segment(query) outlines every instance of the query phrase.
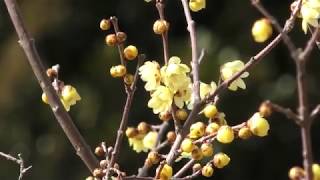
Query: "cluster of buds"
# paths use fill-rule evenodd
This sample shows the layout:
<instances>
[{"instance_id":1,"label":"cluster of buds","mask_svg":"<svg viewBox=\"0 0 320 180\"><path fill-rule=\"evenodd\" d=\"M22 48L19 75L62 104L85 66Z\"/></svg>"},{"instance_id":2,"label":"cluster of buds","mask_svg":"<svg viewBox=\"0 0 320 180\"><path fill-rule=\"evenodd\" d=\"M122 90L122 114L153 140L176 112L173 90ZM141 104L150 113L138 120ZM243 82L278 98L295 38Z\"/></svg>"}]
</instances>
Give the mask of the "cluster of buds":
<instances>
[{"instance_id":1,"label":"cluster of buds","mask_svg":"<svg viewBox=\"0 0 320 180\"><path fill-rule=\"evenodd\" d=\"M140 122L136 128L134 127L128 127L126 130L126 135L128 138L129 145L132 146L133 150L137 152L138 153L143 152L141 151L146 152L151 149L153 149L156 145L157 140L158 136L158 132L153 130L152 129L150 125L145 122Z\"/></svg>"},{"instance_id":2,"label":"cluster of buds","mask_svg":"<svg viewBox=\"0 0 320 180\"><path fill-rule=\"evenodd\" d=\"M115 28L116 32L106 35L105 39L105 43L109 46L119 46L120 52L123 59L128 61L132 61L136 59L139 53L138 49L133 45L128 45L128 46L124 48L123 46L127 39L127 37L126 33L119 31L118 32L118 28ZM122 64L113 66L110 69L110 75L115 78L123 78L125 83L125 84L130 85L133 83L133 75L127 72L127 70L126 63L122 62ZM111 27L112 25L116 27L118 26L117 21L114 16L109 19L102 19L100 23L100 29L104 31L108 31Z\"/></svg>"},{"instance_id":3,"label":"cluster of buds","mask_svg":"<svg viewBox=\"0 0 320 180\"><path fill-rule=\"evenodd\" d=\"M307 178L306 177L306 173L304 169L298 166L295 166L291 168L288 173L289 179L294 180L298 180ZM313 176L313 180L319 180L320 178L320 165L318 164L312 164L312 170Z\"/></svg>"},{"instance_id":4,"label":"cluster of buds","mask_svg":"<svg viewBox=\"0 0 320 180\"><path fill-rule=\"evenodd\" d=\"M58 79L59 70L60 66L59 65L55 65L48 69L47 70L47 75L50 79L52 83L52 85L56 91L61 101L61 102L66 110L69 111L71 106L76 104L77 101L81 100L81 98L77 91L73 86L69 85L65 85L64 82ZM43 92L41 97L43 102L47 104L49 103L47 95Z\"/></svg>"},{"instance_id":5,"label":"cluster of buds","mask_svg":"<svg viewBox=\"0 0 320 180\"><path fill-rule=\"evenodd\" d=\"M103 142L96 147L94 152L97 157L100 158L99 165L99 167L93 170L92 175L87 177L86 180L100 180L104 179L106 175L107 169L110 159L113 148L111 147L109 147L107 148L105 143ZM119 165L116 163L115 162L113 169L112 167L112 172L118 177L122 177L126 175L125 173L120 171L119 169L120 169Z\"/></svg>"}]
</instances>

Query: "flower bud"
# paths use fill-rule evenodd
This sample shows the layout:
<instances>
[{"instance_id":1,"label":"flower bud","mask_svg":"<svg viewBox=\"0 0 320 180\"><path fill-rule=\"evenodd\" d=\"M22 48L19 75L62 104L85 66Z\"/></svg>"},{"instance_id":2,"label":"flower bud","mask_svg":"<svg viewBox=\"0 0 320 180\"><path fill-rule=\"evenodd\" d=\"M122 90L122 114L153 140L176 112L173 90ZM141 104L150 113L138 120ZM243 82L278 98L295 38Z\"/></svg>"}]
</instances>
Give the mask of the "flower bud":
<instances>
[{"instance_id":1,"label":"flower bud","mask_svg":"<svg viewBox=\"0 0 320 180\"><path fill-rule=\"evenodd\" d=\"M126 41L127 37L126 33L122 32L118 32L116 33L117 41L118 43L122 43Z\"/></svg>"},{"instance_id":2,"label":"flower bud","mask_svg":"<svg viewBox=\"0 0 320 180\"><path fill-rule=\"evenodd\" d=\"M205 125L203 122L197 122L193 124L192 124L190 128L190 132L189 137L195 139L203 136L205 133L206 126Z\"/></svg>"},{"instance_id":3,"label":"flower bud","mask_svg":"<svg viewBox=\"0 0 320 180\"><path fill-rule=\"evenodd\" d=\"M111 76L115 78L118 77L123 77L126 73L127 71L125 66L122 65L119 65L111 67L110 72Z\"/></svg>"},{"instance_id":4,"label":"flower bud","mask_svg":"<svg viewBox=\"0 0 320 180\"><path fill-rule=\"evenodd\" d=\"M214 158L213 160L214 166L218 168L222 168L229 164L230 160L229 156L224 153L219 153L215 155L214 154Z\"/></svg>"},{"instance_id":5,"label":"flower bud","mask_svg":"<svg viewBox=\"0 0 320 180\"><path fill-rule=\"evenodd\" d=\"M213 122L214 123L209 123L207 127L206 128L206 134L214 134L218 132L216 131L218 131L220 127L217 123Z\"/></svg>"},{"instance_id":6,"label":"flower bud","mask_svg":"<svg viewBox=\"0 0 320 180\"><path fill-rule=\"evenodd\" d=\"M127 137L130 138L132 138L138 135L138 130L132 127L128 127L126 130L126 132L125 132Z\"/></svg>"},{"instance_id":7,"label":"flower bud","mask_svg":"<svg viewBox=\"0 0 320 180\"><path fill-rule=\"evenodd\" d=\"M193 12L197 12L206 7L206 0L190 0L189 3L189 7Z\"/></svg>"},{"instance_id":8,"label":"flower bud","mask_svg":"<svg viewBox=\"0 0 320 180\"><path fill-rule=\"evenodd\" d=\"M172 117L172 116L170 112L168 111L164 112L160 112L159 115L159 119L163 121L167 121L173 118Z\"/></svg>"},{"instance_id":9,"label":"flower bud","mask_svg":"<svg viewBox=\"0 0 320 180\"><path fill-rule=\"evenodd\" d=\"M172 144L172 142L173 144L176 138L176 133L173 131L169 131L167 134L167 141Z\"/></svg>"},{"instance_id":10,"label":"flower bud","mask_svg":"<svg viewBox=\"0 0 320 180\"><path fill-rule=\"evenodd\" d=\"M212 156L213 154L213 147L211 143L204 143L201 145L201 149L203 156L208 157Z\"/></svg>"},{"instance_id":11,"label":"flower bud","mask_svg":"<svg viewBox=\"0 0 320 180\"><path fill-rule=\"evenodd\" d=\"M48 99L47 95L43 92L41 98L42 96L42 101L46 104L48 104Z\"/></svg>"},{"instance_id":12,"label":"flower bud","mask_svg":"<svg viewBox=\"0 0 320 180\"><path fill-rule=\"evenodd\" d=\"M169 27L169 23L167 21L163 20L158 20L154 22L153 26L153 30L155 34L159 34L160 35L168 31Z\"/></svg>"},{"instance_id":13,"label":"flower bud","mask_svg":"<svg viewBox=\"0 0 320 180\"><path fill-rule=\"evenodd\" d=\"M100 167L104 169L105 168L106 168L108 164L108 160L104 160L106 159L102 160L99 162Z\"/></svg>"},{"instance_id":14,"label":"flower bud","mask_svg":"<svg viewBox=\"0 0 320 180\"><path fill-rule=\"evenodd\" d=\"M177 119L181 121L185 121L187 119L188 115L189 114L185 111L187 110L182 109L178 109L175 113Z\"/></svg>"},{"instance_id":15,"label":"flower bud","mask_svg":"<svg viewBox=\"0 0 320 180\"><path fill-rule=\"evenodd\" d=\"M154 151L153 151L149 152L149 153L147 157L147 159L149 159L152 164L158 164L160 160L160 157L158 153Z\"/></svg>"},{"instance_id":16,"label":"flower bud","mask_svg":"<svg viewBox=\"0 0 320 180\"><path fill-rule=\"evenodd\" d=\"M294 180L299 180L304 178L305 177L305 173L304 169L300 168L302 167L294 166L296 167L293 167L290 169L288 174L289 178L289 179Z\"/></svg>"},{"instance_id":17,"label":"flower bud","mask_svg":"<svg viewBox=\"0 0 320 180\"><path fill-rule=\"evenodd\" d=\"M117 38L115 34L110 34L106 36L105 41L108 46L115 46L117 43Z\"/></svg>"},{"instance_id":18,"label":"flower bud","mask_svg":"<svg viewBox=\"0 0 320 180\"><path fill-rule=\"evenodd\" d=\"M252 135L252 134L249 128L248 127L244 127L240 129L238 133L239 138L246 140L247 139L251 137Z\"/></svg>"},{"instance_id":19,"label":"flower bud","mask_svg":"<svg viewBox=\"0 0 320 180\"><path fill-rule=\"evenodd\" d=\"M234 138L234 134L233 130L230 126L224 125L225 126L221 126L218 131L217 136L217 140L222 143L230 143L232 142Z\"/></svg>"},{"instance_id":20,"label":"flower bud","mask_svg":"<svg viewBox=\"0 0 320 180\"><path fill-rule=\"evenodd\" d=\"M253 134L261 137L266 136L270 127L268 121L261 116L260 113L255 113L248 121L247 123L250 130Z\"/></svg>"},{"instance_id":21,"label":"flower bud","mask_svg":"<svg viewBox=\"0 0 320 180\"><path fill-rule=\"evenodd\" d=\"M100 29L105 31L110 29L111 25L111 24L110 20L104 19L103 18L100 22Z\"/></svg>"},{"instance_id":22,"label":"flower bud","mask_svg":"<svg viewBox=\"0 0 320 180\"><path fill-rule=\"evenodd\" d=\"M138 53L138 49L134 46L132 45L127 46L124 50L124 55L127 60L133 60L137 57Z\"/></svg>"},{"instance_id":23,"label":"flower bud","mask_svg":"<svg viewBox=\"0 0 320 180\"><path fill-rule=\"evenodd\" d=\"M48 68L46 72L48 77L51 78L57 77L58 73L57 71L51 68Z\"/></svg>"},{"instance_id":24,"label":"flower bud","mask_svg":"<svg viewBox=\"0 0 320 180\"><path fill-rule=\"evenodd\" d=\"M165 164L161 170L160 175L160 179L170 179L172 176L173 172L172 167L167 164Z\"/></svg>"},{"instance_id":25,"label":"flower bud","mask_svg":"<svg viewBox=\"0 0 320 180\"><path fill-rule=\"evenodd\" d=\"M259 109L259 113L260 113L262 117L269 117L272 113L272 109L269 103L265 102L264 102L260 105Z\"/></svg>"},{"instance_id":26,"label":"flower bud","mask_svg":"<svg viewBox=\"0 0 320 180\"><path fill-rule=\"evenodd\" d=\"M195 146L192 141L191 139L187 138L183 140L181 144L181 150L184 152L189 153L193 151L191 150L193 150Z\"/></svg>"},{"instance_id":27,"label":"flower bud","mask_svg":"<svg viewBox=\"0 0 320 180\"><path fill-rule=\"evenodd\" d=\"M134 76L133 75L128 73L128 75L127 73L124 77L124 80L125 84L130 85L132 84L134 80Z\"/></svg>"},{"instance_id":28,"label":"flower bud","mask_svg":"<svg viewBox=\"0 0 320 180\"><path fill-rule=\"evenodd\" d=\"M313 175L313 179L316 180L320 180L320 165L318 164L313 164L312 167Z\"/></svg>"},{"instance_id":29,"label":"flower bud","mask_svg":"<svg viewBox=\"0 0 320 180\"><path fill-rule=\"evenodd\" d=\"M105 156L105 152L101 146L97 146L95 149L95 153L98 157L102 157Z\"/></svg>"},{"instance_id":30,"label":"flower bud","mask_svg":"<svg viewBox=\"0 0 320 180\"><path fill-rule=\"evenodd\" d=\"M264 18L261 19L256 21L253 26L252 29L252 35L255 41L260 43L264 42L271 37L272 33L272 27L269 20Z\"/></svg>"},{"instance_id":31,"label":"flower bud","mask_svg":"<svg viewBox=\"0 0 320 180\"><path fill-rule=\"evenodd\" d=\"M197 146L195 145L191 153L192 158L195 160L200 160L204 157L203 156L201 149Z\"/></svg>"},{"instance_id":32,"label":"flower bud","mask_svg":"<svg viewBox=\"0 0 320 180\"><path fill-rule=\"evenodd\" d=\"M202 167L200 163L195 163L197 164L194 164L192 168L193 172L197 172L197 171L201 170Z\"/></svg>"},{"instance_id":33,"label":"flower bud","mask_svg":"<svg viewBox=\"0 0 320 180\"><path fill-rule=\"evenodd\" d=\"M137 127L137 129L140 135L141 134L145 134L150 131L150 127L149 124L148 124L145 122L140 122Z\"/></svg>"},{"instance_id":34,"label":"flower bud","mask_svg":"<svg viewBox=\"0 0 320 180\"><path fill-rule=\"evenodd\" d=\"M203 111L205 116L210 119L210 118L214 118L218 111L215 105L211 104L210 104L206 106Z\"/></svg>"},{"instance_id":35,"label":"flower bud","mask_svg":"<svg viewBox=\"0 0 320 180\"><path fill-rule=\"evenodd\" d=\"M104 173L102 169L100 168L96 168L95 170L94 168L93 175L95 177L102 178L104 175Z\"/></svg>"},{"instance_id":36,"label":"flower bud","mask_svg":"<svg viewBox=\"0 0 320 180\"><path fill-rule=\"evenodd\" d=\"M203 167L201 172L203 176L207 177L211 177L213 175L214 169L213 169L211 164L208 164Z\"/></svg>"}]
</instances>

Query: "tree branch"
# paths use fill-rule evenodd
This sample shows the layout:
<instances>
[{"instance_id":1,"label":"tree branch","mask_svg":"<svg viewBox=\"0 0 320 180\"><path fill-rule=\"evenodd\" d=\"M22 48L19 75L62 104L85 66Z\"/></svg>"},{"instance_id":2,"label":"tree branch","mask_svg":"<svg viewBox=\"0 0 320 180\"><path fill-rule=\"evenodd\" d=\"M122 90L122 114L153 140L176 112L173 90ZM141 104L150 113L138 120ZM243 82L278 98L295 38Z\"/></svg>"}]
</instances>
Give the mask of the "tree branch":
<instances>
[{"instance_id":1,"label":"tree branch","mask_svg":"<svg viewBox=\"0 0 320 180\"><path fill-rule=\"evenodd\" d=\"M108 165L106 173L106 177L109 178L110 167L111 168L112 168L117 159L120 152L121 145L123 140L124 133L127 127L129 114L133 100L134 95L138 78L139 67L141 66L145 59L145 54L144 56L143 54L138 56L138 61L136 70L133 83L132 82L131 88L127 92L127 96L126 101L122 115L121 123L120 124L117 134L116 142L115 143L112 154L111 155L110 161Z\"/></svg>"},{"instance_id":2,"label":"tree branch","mask_svg":"<svg viewBox=\"0 0 320 180\"><path fill-rule=\"evenodd\" d=\"M8 154L6 154L2 152L0 152L0 157L2 157L10 161L14 162L20 166L20 170L18 180L22 180L24 176L32 167L33 166L29 166L25 168L24 161L21 154L18 154L18 158L16 158Z\"/></svg>"},{"instance_id":3,"label":"tree branch","mask_svg":"<svg viewBox=\"0 0 320 180\"><path fill-rule=\"evenodd\" d=\"M14 26L19 37L19 42L25 53L32 69L43 91L47 95L49 102L49 104L58 122L79 156L86 165L91 172L98 166L98 162L87 144L77 128L74 124L70 116L66 111L60 100L49 79L46 74L46 70L38 53L33 39L30 35L26 28L21 15L18 5L15 0L4 0L10 16L12 22Z\"/></svg>"},{"instance_id":4,"label":"tree branch","mask_svg":"<svg viewBox=\"0 0 320 180\"><path fill-rule=\"evenodd\" d=\"M272 109L277 112L281 113L287 117L287 118L292 120L298 125L302 124L301 123L301 120L298 115L293 112L290 108L285 108L277 104L275 104L268 100L268 101L264 102L271 106Z\"/></svg>"}]
</instances>

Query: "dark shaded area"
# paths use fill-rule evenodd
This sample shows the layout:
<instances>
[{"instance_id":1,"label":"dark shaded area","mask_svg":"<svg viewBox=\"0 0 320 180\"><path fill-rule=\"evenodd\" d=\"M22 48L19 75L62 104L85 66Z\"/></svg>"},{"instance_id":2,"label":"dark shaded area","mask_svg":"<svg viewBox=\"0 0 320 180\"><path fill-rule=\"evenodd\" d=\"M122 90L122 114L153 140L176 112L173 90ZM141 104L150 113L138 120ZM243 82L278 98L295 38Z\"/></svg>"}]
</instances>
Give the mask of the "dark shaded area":
<instances>
[{"instance_id":1,"label":"dark shaded area","mask_svg":"<svg viewBox=\"0 0 320 180\"><path fill-rule=\"evenodd\" d=\"M119 63L119 59L116 49L108 47L103 43L106 33L99 30L99 22L104 17L115 15L119 18L121 29L128 34L128 43L136 45L142 53L146 53L149 60L158 60L162 63L162 48L160 38L152 33L152 24L158 17L155 7L150 3L146 3L142 0L101 1L67 0L35 0L31 1L21 0L20 4L28 27L35 38L40 53L48 66L60 64L62 68L60 77L67 83L77 87L82 99L70 112L85 138L92 147L105 140L110 146L114 142L125 98L122 83L118 80L110 77L108 68ZM0 151L16 154L21 152L28 163L34 165L31 173L26 179L83 179L90 174L75 154L72 147L62 132L49 108L41 102L41 92L22 51L17 42L17 37L9 20L3 1L0 5ZM201 79L205 82L218 81L219 66L227 61L238 59L246 61L267 44L255 44L250 33L253 22L262 16L250 5L250 1L208 1L206 10L193 14L197 25L199 46L208 50L201 66ZM231 165L224 169L215 171L214 179L257 179L261 180L274 179L287 179L288 169L295 165L301 165L301 145L298 127L281 115L275 113L269 120L271 126L270 135L264 138L255 138L245 141L236 141L230 145L216 144L215 152L223 151L231 156ZM242 122L252 115L263 100L268 99L293 109L297 106L295 79L295 68L285 45L281 44L250 72L247 82L247 90L234 93L227 91L221 96L220 110L226 113L226 118L231 125ZM179 1L169 1L165 12L172 26L169 34L170 54L181 56L186 63L191 59L191 52L182 8ZM143 88L143 83L139 81L137 94L130 117L130 126L142 121L161 123L146 105L149 97ZM308 66L310 93L310 102L312 106L320 102L319 84L319 50L315 50ZM129 148L126 140L123 145L120 162L120 167L132 175L142 164L146 154L137 154ZM283 1L272 0L264 2L266 7L283 24L289 15L290 0ZM0 159L0 179L5 180L16 179L18 168L15 164ZM320 154L319 122L315 121L312 131L314 156L315 161L319 162ZM290 34L299 47L303 47L309 36L304 35L301 29L300 20L298 20L295 30Z\"/></svg>"}]
</instances>

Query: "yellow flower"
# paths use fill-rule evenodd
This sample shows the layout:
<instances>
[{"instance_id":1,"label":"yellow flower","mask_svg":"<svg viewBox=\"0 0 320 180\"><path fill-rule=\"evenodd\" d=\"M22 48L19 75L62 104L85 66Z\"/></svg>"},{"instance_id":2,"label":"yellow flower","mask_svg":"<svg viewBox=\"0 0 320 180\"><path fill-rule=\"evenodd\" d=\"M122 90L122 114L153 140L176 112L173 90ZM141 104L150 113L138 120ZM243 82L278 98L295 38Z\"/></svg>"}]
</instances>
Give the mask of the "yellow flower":
<instances>
[{"instance_id":1,"label":"yellow flower","mask_svg":"<svg viewBox=\"0 0 320 180\"><path fill-rule=\"evenodd\" d=\"M139 74L144 82L146 82L145 87L146 90L149 91L155 90L158 86L160 86L161 77L160 74L160 68L159 64L155 61L146 61L139 69Z\"/></svg>"},{"instance_id":2,"label":"yellow flower","mask_svg":"<svg viewBox=\"0 0 320 180\"><path fill-rule=\"evenodd\" d=\"M81 98L77 91L74 87L70 85L67 85L63 87L61 93L61 98L60 98L62 102L62 103L67 111L71 110L70 109L70 106L75 105L77 101L81 100Z\"/></svg>"},{"instance_id":3,"label":"yellow flower","mask_svg":"<svg viewBox=\"0 0 320 180\"><path fill-rule=\"evenodd\" d=\"M217 86L215 82L212 81L210 84L205 84L207 83L200 82L200 98L203 99L208 95L216 90ZM192 95L191 97L191 100L188 105L187 107L190 111L193 107L194 99Z\"/></svg>"},{"instance_id":4,"label":"yellow flower","mask_svg":"<svg viewBox=\"0 0 320 180\"><path fill-rule=\"evenodd\" d=\"M206 177L211 177L213 175L214 171L214 169L213 169L211 164L208 164L204 166L201 171L202 175Z\"/></svg>"},{"instance_id":5,"label":"yellow flower","mask_svg":"<svg viewBox=\"0 0 320 180\"><path fill-rule=\"evenodd\" d=\"M191 98L192 91L190 86L188 86L184 89L181 89L176 92L174 96L174 102L177 107L182 108L183 108L184 104L185 103L189 102Z\"/></svg>"},{"instance_id":6,"label":"yellow flower","mask_svg":"<svg viewBox=\"0 0 320 180\"><path fill-rule=\"evenodd\" d=\"M252 35L255 41L258 42L265 42L272 34L272 27L269 20L264 18L261 19L256 21L253 26L252 29Z\"/></svg>"},{"instance_id":7,"label":"yellow flower","mask_svg":"<svg viewBox=\"0 0 320 180\"><path fill-rule=\"evenodd\" d=\"M300 12L302 19L302 28L305 34L307 32L308 25L315 27L318 27L318 20L320 17L320 1L318 0L304 0L300 10Z\"/></svg>"},{"instance_id":8,"label":"yellow flower","mask_svg":"<svg viewBox=\"0 0 320 180\"><path fill-rule=\"evenodd\" d=\"M314 180L320 180L320 165L318 164L313 164L312 166L313 176Z\"/></svg>"},{"instance_id":9,"label":"yellow flower","mask_svg":"<svg viewBox=\"0 0 320 180\"><path fill-rule=\"evenodd\" d=\"M163 180L167 180L171 178L173 173L172 167L167 164L165 164L161 170L160 175L160 179Z\"/></svg>"},{"instance_id":10,"label":"yellow flower","mask_svg":"<svg viewBox=\"0 0 320 180\"><path fill-rule=\"evenodd\" d=\"M229 164L230 160L230 157L224 153L219 153L215 155L214 154L214 158L213 160L214 166L218 168L222 168Z\"/></svg>"},{"instance_id":11,"label":"yellow flower","mask_svg":"<svg viewBox=\"0 0 320 180\"><path fill-rule=\"evenodd\" d=\"M220 72L221 70L221 77L223 81L227 80L233 76L235 74L240 71L244 68L244 64L243 62L239 60L237 60L230 62L226 63L222 66ZM239 87L242 89L246 89L246 86L242 78L245 78L249 76L249 74L248 72L244 72L239 78L232 82L228 88L233 91L236 91L238 88Z\"/></svg>"},{"instance_id":12,"label":"yellow flower","mask_svg":"<svg viewBox=\"0 0 320 180\"><path fill-rule=\"evenodd\" d=\"M227 144L227 143L231 143L234 139L234 134L233 129L229 126L225 125L220 127L217 133L217 139L219 142Z\"/></svg>"},{"instance_id":13,"label":"yellow flower","mask_svg":"<svg viewBox=\"0 0 320 180\"><path fill-rule=\"evenodd\" d=\"M151 94L151 98L148 103L148 107L152 108L154 113L157 114L161 112L167 112L171 107L173 99L173 94L170 90L170 89L164 86L158 86L155 91Z\"/></svg>"},{"instance_id":14,"label":"yellow flower","mask_svg":"<svg viewBox=\"0 0 320 180\"><path fill-rule=\"evenodd\" d=\"M192 11L196 12L200 11L200 10L205 8L206 6L206 0L190 0L189 3L189 7Z\"/></svg>"},{"instance_id":15,"label":"yellow flower","mask_svg":"<svg viewBox=\"0 0 320 180\"><path fill-rule=\"evenodd\" d=\"M251 132L255 135L262 137L267 135L270 128L268 121L261 116L261 114L257 112L248 120L248 126Z\"/></svg>"},{"instance_id":16,"label":"yellow flower","mask_svg":"<svg viewBox=\"0 0 320 180\"><path fill-rule=\"evenodd\" d=\"M156 146L157 136L158 138L158 133L154 131L150 131L150 132L146 134L146 135L143 139L143 144L145 148L151 149L155 147Z\"/></svg>"},{"instance_id":17,"label":"yellow flower","mask_svg":"<svg viewBox=\"0 0 320 180\"><path fill-rule=\"evenodd\" d=\"M162 82L175 93L179 90L184 89L185 89L191 84L191 80L189 76L186 74L190 72L190 68L186 65L181 63L181 59L179 57L175 56L174 56L169 59L168 65L166 65L161 68L161 72Z\"/></svg>"},{"instance_id":18,"label":"yellow flower","mask_svg":"<svg viewBox=\"0 0 320 180\"><path fill-rule=\"evenodd\" d=\"M137 152L138 153L143 152L141 151L146 152L148 151L148 148L145 147L143 143L143 137L135 136L137 137L132 138L128 138L129 145L132 146L133 150Z\"/></svg>"},{"instance_id":19,"label":"yellow flower","mask_svg":"<svg viewBox=\"0 0 320 180\"><path fill-rule=\"evenodd\" d=\"M189 137L193 139L196 139L202 137L205 133L206 126L205 125L203 122L197 122L195 123L190 126L190 130Z\"/></svg>"}]
</instances>

